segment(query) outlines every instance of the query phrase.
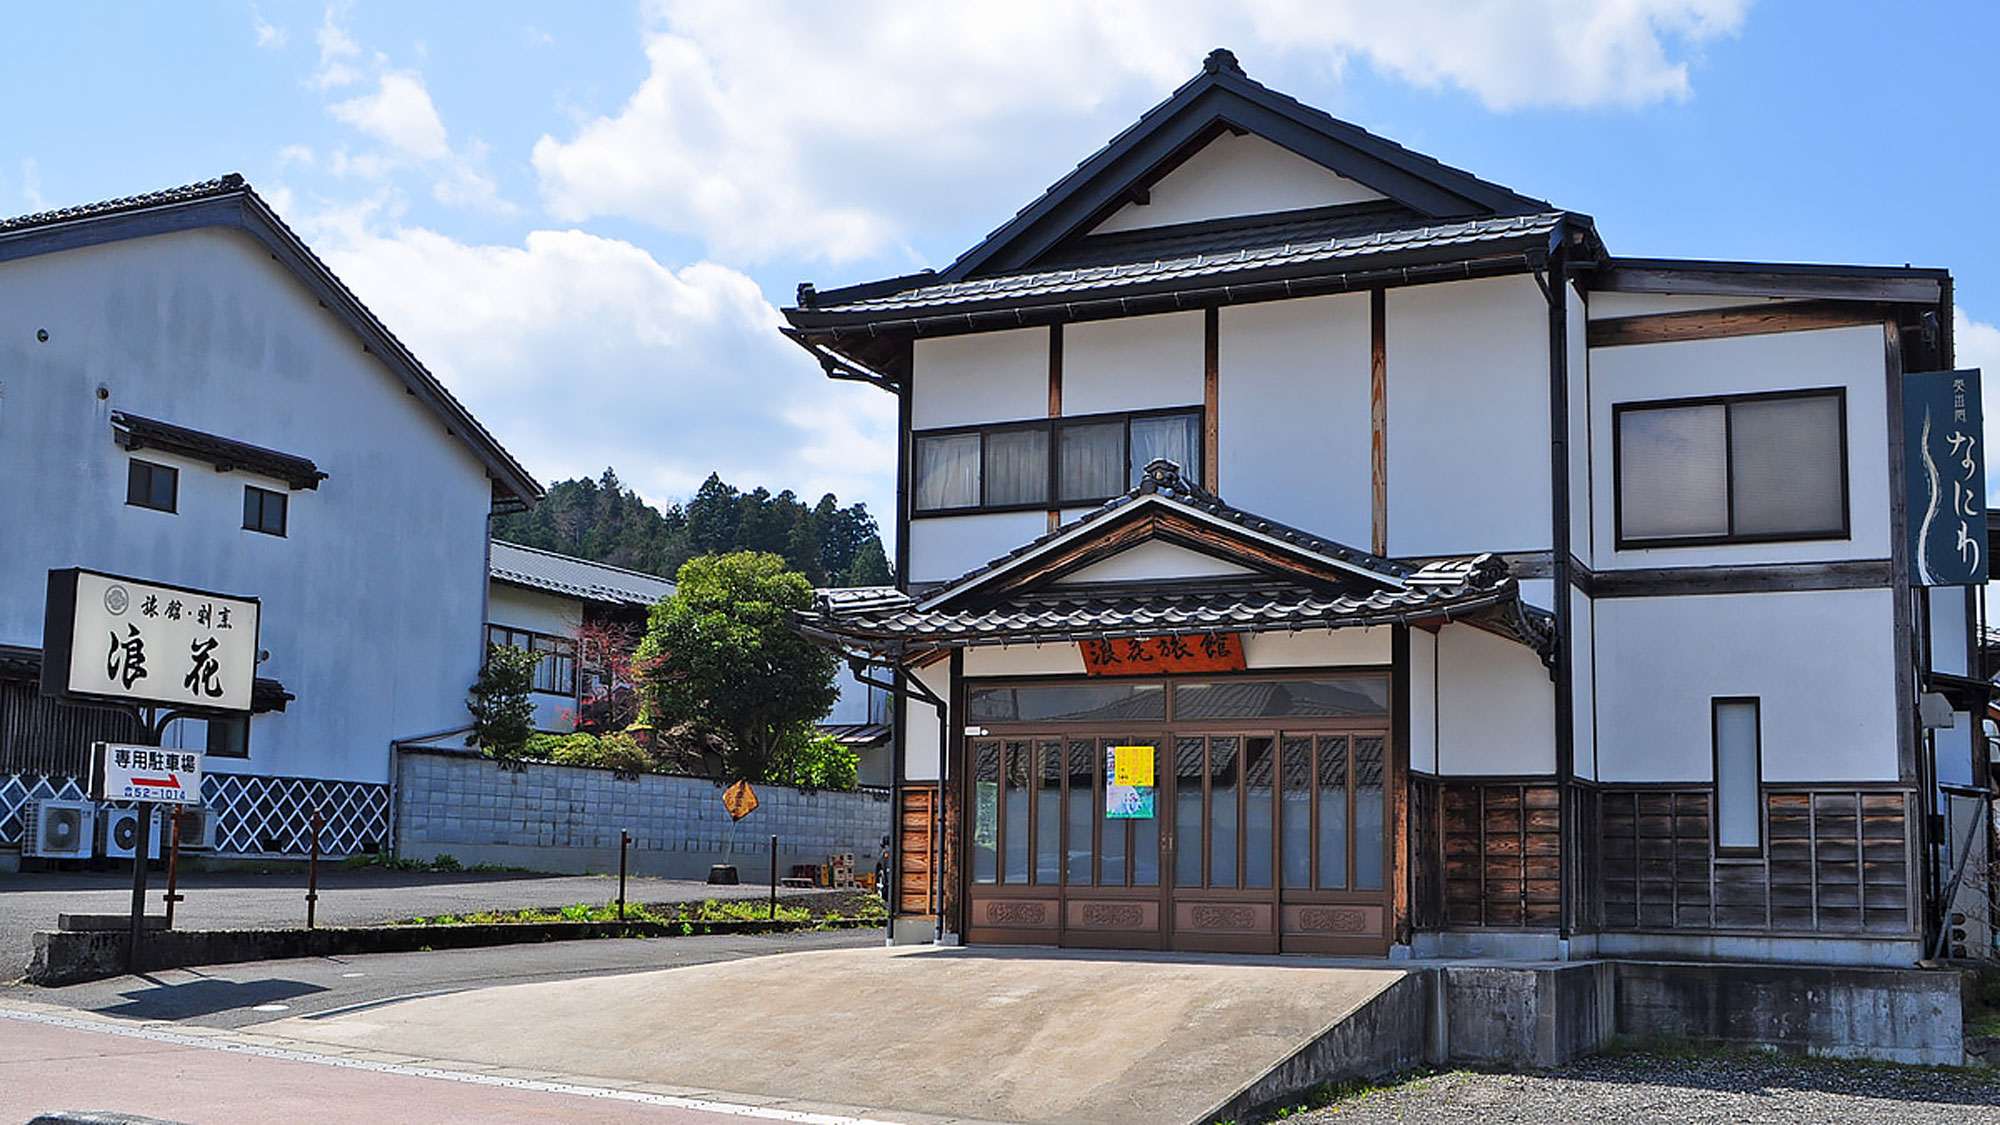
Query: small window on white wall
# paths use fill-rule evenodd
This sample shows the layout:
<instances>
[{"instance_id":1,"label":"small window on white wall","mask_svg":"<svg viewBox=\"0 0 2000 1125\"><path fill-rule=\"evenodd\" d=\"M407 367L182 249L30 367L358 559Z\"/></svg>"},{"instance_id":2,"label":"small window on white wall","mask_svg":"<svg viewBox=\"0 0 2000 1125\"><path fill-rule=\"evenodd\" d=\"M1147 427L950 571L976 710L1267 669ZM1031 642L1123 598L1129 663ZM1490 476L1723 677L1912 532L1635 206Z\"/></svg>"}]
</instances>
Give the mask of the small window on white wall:
<instances>
[{"instance_id":1,"label":"small window on white wall","mask_svg":"<svg viewBox=\"0 0 2000 1125\"><path fill-rule=\"evenodd\" d=\"M1756 698L1720 698L1713 700L1713 722L1715 761L1715 827L1718 852L1756 853L1762 850L1762 819L1760 701Z\"/></svg>"}]
</instances>

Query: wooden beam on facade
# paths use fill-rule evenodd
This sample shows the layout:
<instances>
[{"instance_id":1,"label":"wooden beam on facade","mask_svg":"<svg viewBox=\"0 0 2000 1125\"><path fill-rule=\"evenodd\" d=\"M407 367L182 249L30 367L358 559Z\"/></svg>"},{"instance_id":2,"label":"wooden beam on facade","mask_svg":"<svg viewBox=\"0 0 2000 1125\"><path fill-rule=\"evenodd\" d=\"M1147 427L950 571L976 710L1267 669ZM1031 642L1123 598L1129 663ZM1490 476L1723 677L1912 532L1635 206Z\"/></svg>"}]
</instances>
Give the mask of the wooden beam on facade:
<instances>
[{"instance_id":1,"label":"wooden beam on facade","mask_svg":"<svg viewBox=\"0 0 2000 1125\"><path fill-rule=\"evenodd\" d=\"M1204 402L1202 446L1202 485L1211 494L1219 496L1219 308L1209 307L1204 313Z\"/></svg>"},{"instance_id":2,"label":"wooden beam on facade","mask_svg":"<svg viewBox=\"0 0 2000 1125\"><path fill-rule=\"evenodd\" d=\"M1837 301L1796 301L1760 305L1612 318L1594 321L1588 325L1588 346L1598 348L1677 342L1880 324L1885 316L1884 310L1875 304Z\"/></svg>"},{"instance_id":3,"label":"wooden beam on facade","mask_svg":"<svg viewBox=\"0 0 2000 1125\"><path fill-rule=\"evenodd\" d=\"M1386 290L1377 287L1370 292L1371 358L1371 551L1378 556L1388 556L1386 432Z\"/></svg>"}]
</instances>

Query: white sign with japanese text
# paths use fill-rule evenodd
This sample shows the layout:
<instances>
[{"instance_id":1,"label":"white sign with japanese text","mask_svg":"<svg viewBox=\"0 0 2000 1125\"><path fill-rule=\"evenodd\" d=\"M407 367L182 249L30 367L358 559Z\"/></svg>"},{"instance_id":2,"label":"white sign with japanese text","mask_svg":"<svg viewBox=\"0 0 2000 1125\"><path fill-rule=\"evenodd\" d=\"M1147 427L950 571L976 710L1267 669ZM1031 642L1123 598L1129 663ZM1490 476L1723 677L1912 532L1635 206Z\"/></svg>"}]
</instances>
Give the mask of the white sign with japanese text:
<instances>
[{"instance_id":1,"label":"white sign with japanese text","mask_svg":"<svg viewBox=\"0 0 2000 1125\"><path fill-rule=\"evenodd\" d=\"M44 662L67 661L67 682L55 685L61 693L135 702L248 713L251 707L258 652L259 602L80 570L51 572L49 611L52 616L67 611L65 619L49 622L51 634L67 623L67 645L45 647ZM45 692L51 687L46 674L59 670L45 664Z\"/></svg>"},{"instance_id":2,"label":"white sign with japanese text","mask_svg":"<svg viewBox=\"0 0 2000 1125\"><path fill-rule=\"evenodd\" d=\"M99 800L115 801L122 800L197 806L201 800L202 754L190 751L110 743L97 743L92 795Z\"/></svg>"}]
</instances>

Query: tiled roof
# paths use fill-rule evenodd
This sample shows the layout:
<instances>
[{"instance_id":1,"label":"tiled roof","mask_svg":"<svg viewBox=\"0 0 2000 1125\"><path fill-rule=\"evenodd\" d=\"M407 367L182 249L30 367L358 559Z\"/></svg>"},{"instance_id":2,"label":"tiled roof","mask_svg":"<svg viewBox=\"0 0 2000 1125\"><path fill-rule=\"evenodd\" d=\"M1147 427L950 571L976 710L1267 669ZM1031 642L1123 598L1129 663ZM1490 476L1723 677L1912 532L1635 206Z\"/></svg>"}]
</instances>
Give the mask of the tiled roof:
<instances>
[{"instance_id":1,"label":"tiled roof","mask_svg":"<svg viewBox=\"0 0 2000 1125\"><path fill-rule=\"evenodd\" d=\"M489 574L495 580L597 602L647 607L674 593L675 583L656 576L552 552L496 540L491 543Z\"/></svg>"},{"instance_id":2,"label":"tiled roof","mask_svg":"<svg viewBox=\"0 0 2000 1125\"><path fill-rule=\"evenodd\" d=\"M1108 263L1039 270L924 286L843 304L815 306L803 316L842 317L944 311L990 303L1023 303L1102 296L1193 281L1220 284L1281 268L1300 269L1364 263L1376 257L1431 251L1465 252L1487 244L1513 244L1547 239L1565 216L1561 211L1375 229L1362 233L1304 233L1279 228L1265 231L1255 244L1231 249L1190 250L1166 246L1158 256ZM1127 247L1136 253L1152 249L1142 242ZM1078 252L1089 250L1085 239Z\"/></svg>"},{"instance_id":3,"label":"tiled roof","mask_svg":"<svg viewBox=\"0 0 2000 1125\"><path fill-rule=\"evenodd\" d=\"M230 173L219 178L157 191L8 218L0 218L0 234L24 229L57 225L67 222L239 193L248 190L248 184L240 174Z\"/></svg>"}]
</instances>

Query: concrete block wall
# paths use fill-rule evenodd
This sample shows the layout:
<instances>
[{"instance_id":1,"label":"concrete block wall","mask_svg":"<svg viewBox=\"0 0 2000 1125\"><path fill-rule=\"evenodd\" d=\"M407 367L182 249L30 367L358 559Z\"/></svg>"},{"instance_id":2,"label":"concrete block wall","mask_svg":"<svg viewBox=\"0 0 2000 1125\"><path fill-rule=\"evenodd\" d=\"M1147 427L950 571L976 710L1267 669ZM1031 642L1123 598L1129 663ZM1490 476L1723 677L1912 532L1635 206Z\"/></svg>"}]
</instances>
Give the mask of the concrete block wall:
<instances>
[{"instance_id":1,"label":"concrete block wall","mask_svg":"<svg viewBox=\"0 0 2000 1125\"><path fill-rule=\"evenodd\" d=\"M807 792L775 785L755 785L760 806L741 822L732 822L721 801L725 785L709 779L651 775L625 775L609 770L539 763L503 763L472 754L407 748L399 753L395 799L396 850L400 856L430 860L447 853L465 864L488 863L562 873L616 873L621 828L634 837L628 861L633 873L692 879L705 878L712 863L735 864L744 883L767 880L770 836L779 836L779 874L788 875L793 864L824 864L831 853L853 852L858 871L872 871L892 819L886 792Z\"/></svg>"}]
</instances>

